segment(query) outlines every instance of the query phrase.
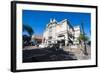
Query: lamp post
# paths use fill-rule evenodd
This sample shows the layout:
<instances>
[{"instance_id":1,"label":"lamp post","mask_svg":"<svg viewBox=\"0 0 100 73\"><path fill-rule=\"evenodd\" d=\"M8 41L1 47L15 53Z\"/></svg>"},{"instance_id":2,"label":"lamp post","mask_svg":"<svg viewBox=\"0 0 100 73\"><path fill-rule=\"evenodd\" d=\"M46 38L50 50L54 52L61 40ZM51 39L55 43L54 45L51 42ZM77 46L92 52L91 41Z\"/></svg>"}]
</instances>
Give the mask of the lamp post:
<instances>
[{"instance_id":1,"label":"lamp post","mask_svg":"<svg viewBox=\"0 0 100 73\"><path fill-rule=\"evenodd\" d=\"M84 54L87 55L88 55L86 44L85 39L83 39L84 47ZM84 26L83 25L83 21L81 25L82 27L82 32L84 37L85 37Z\"/></svg>"}]
</instances>

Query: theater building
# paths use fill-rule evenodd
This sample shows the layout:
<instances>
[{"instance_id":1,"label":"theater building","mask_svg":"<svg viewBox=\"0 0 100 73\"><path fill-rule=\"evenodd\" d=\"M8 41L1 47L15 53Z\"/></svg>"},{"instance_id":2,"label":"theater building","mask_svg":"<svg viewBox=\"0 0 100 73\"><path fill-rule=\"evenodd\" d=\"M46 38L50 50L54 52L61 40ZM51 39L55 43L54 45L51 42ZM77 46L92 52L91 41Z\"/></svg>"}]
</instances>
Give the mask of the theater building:
<instances>
[{"instance_id":1,"label":"theater building","mask_svg":"<svg viewBox=\"0 0 100 73\"><path fill-rule=\"evenodd\" d=\"M73 26L71 25L69 20L65 19L59 22L58 22L54 19L50 19L50 21L46 26L45 30L43 34L43 39L44 37L43 42L43 43L47 45L54 44L59 44L63 46L67 46L67 45L71 44L75 45L80 43L78 41L77 38L79 37L80 33L80 26Z\"/></svg>"}]
</instances>

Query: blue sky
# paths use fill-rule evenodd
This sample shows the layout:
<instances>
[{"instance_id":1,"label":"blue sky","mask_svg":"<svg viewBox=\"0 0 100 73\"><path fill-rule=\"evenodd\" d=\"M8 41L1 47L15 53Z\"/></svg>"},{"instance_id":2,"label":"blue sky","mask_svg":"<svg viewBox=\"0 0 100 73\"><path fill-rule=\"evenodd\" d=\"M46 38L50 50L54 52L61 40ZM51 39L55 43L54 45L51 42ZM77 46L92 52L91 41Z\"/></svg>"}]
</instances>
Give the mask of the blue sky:
<instances>
[{"instance_id":1,"label":"blue sky","mask_svg":"<svg viewBox=\"0 0 100 73\"><path fill-rule=\"evenodd\" d=\"M89 13L81 13L77 12L79 13L73 12L57 12L53 11L55 12L51 11L43 11L29 10L23 10L22 15L22 23L26 25L30 25L33 29L34 30L34 34L37 35L41 36L42 35L44 30L46 26L50 21L50 18L55 18L57 22L59 22L63 20L64 19L68 19L72 25L73 26L81 25L82 21L84 22L84 28L86 35L90 37L91 22L91 14ZM24 33L26 33L25 31Z\"/></svg>"}]
</instances>

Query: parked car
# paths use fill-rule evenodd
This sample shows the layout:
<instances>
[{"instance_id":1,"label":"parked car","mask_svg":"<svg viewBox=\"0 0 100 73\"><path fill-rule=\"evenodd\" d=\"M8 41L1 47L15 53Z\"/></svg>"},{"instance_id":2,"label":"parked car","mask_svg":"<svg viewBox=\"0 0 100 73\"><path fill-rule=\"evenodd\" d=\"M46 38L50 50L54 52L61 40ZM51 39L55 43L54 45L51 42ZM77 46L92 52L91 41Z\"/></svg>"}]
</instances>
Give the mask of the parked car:
<instances>
[{"instance_id":1,"label":"parked car","mask_svg":"<svg viewBox=\"0 0 100 73\"><path fill-rule=\"evenodd\" d=\"M38 45L40 46L38 47L45 48L47 47L47 45L42 43Z\"/></svg>"}]
</instances>

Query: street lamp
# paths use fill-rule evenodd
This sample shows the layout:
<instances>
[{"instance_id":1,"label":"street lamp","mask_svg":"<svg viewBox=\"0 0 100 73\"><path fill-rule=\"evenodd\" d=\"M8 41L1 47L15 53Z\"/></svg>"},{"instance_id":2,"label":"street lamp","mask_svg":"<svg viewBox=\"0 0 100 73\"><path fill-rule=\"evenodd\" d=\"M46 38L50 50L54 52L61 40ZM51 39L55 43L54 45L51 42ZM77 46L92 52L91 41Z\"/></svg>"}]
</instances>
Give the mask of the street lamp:
<instances>
[{"instance_id":1,"label":"street lamp","mask_svg":"<svg viewBox=\"0 0 100 73\"><path fill-rule=\"evenodd\" d=\"M84 47L84 54L87 55L88 55L88 52L87 51L85 39L83 39ZM81 25L82 27L82 32L84 37L85 37L84 26L83 25L83 21Z\"/></svg>"}]
</instances>

